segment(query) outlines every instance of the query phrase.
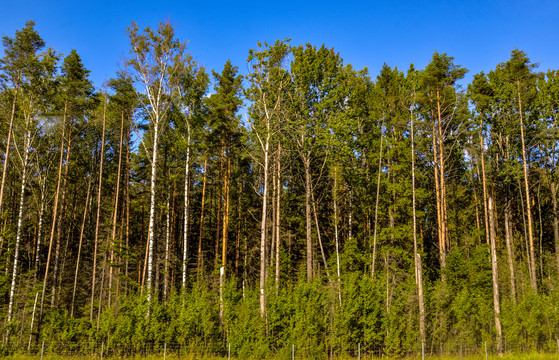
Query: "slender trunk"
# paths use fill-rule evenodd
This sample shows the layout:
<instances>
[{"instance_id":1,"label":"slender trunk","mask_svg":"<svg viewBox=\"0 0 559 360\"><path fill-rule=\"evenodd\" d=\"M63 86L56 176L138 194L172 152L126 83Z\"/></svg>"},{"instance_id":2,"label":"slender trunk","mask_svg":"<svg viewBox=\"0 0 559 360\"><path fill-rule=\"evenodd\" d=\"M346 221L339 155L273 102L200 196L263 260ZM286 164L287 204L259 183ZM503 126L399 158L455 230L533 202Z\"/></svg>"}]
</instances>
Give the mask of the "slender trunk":
<instances>
[{"instance_id":1,"label":"slender trunk","mask_svg":"<svg viewBox=\"0 0 559 360\"><path fill-rule=\"evenodd\" d=\"M36 309L36 307L38 299L39 292L37 292L35 298L34 303L31 320L30 327L30 333L28 345L28 350L27 348L28 352L30 349L33 336L33 329L35 317Z\"/></svg>"},{"instance_id":2,"label":"slender trunk","mask_svg":"<svg viewBox=\"0 0 559 360\"><path fill-rule=\"evenodd\" d=\"M221 236L221 216L222 208L223 186L223 172L224 164L223 166L224 158L224 140L222 140L222 144L220 152L220 165L218 187L218 195L216 213L216 217L217 223L215 237L215 254L214 265L216 269L219 262L219 245Z\"/></svg>"},{"instance_id":3,"label":"slender trunk","mask_svg":"<svg viewBox=\"0 0 559 360\"><path fill-rule=\"evenodd\" d=\"M492 197L488 197L488 208L490 220L490 233L491 253L492 275L493 290L494 310L494 318L497 335L497 351L500 357L503 352L502 347L502 332L500 318L500 303L499 296L498 273L497 263L496 242L496 234L494 217L493 206L493 201Z\"/></svg>"},{"instance_id":4,"label":"slender trunk","mask_svg":"<svg viewBox=\"0 0 559 360\"><path fill-rule=\"evenodd\" d=\"M476 186L474 175L474 167L473 156L473 152L471 152L470 155L470 161L471 175L472 187L474 195L474 199L476 218L476 228L479 233L480 230L480 220L479 215L478 200Z\"/></svg>"},{"instance_id":5,"label":"slender trunk","mask_svg":"<svg viewBox=\"0 0 559 360\"><path fill-rule=\"evenodd\" d=\"M14 254L14 258L9 302L8 309L7 323L10 323L12 319L17 273L18 259L21 237L23 217L23 211L25 196L25 190L27 183L27 166L29 158L30 143L31 141L30 130L27 129L24 142L24 157L22 167L22 178L17 225L16 238ZM26 126L29 127L29 121Z\"/></svg>"},{"instance_id":6,"label":"slender trunk","mask_svg":"<svg viewBox=\"0 0 559 360\"><path fill-rule=\"evenodd\" d=\"M266 309L265 305L265 291L266 269L266 229L268 193L269 149L270 132L269 131L269 121L268 123L268 130L266 140L264 146L263 188L261 221L260 256L260 279L259 283L260 293L260 316L264 318Z\"/></svg>"},{"instance_id":7,"label":"slender trunk","mask_svg":"<svg viewBox=\"0 0 559 360\"><path fill-rule=\"evenodd\" d=\"M188 254L188 248L189 244L188 240L189 234L189 199L190 177L189 168L190 170L190 152L191 140L190 127L188 123L187 124L188 129L187 134L187 147L185 167L185 175L184 198L184 218L183 241L183 248L182 271L182 290L184 294L186 287L187 266Z\"/></svg>"},{"instance_id":8,"label":"slender trunk","mask_svg":"<svg viewBox=\"0 0 559 360\"><path fill-rule=\"evenodd\" d=\"M222 265L226 270L227 263L228 241L229 216L230 200L230 183L231 165L230 146L229 142L226 146L226 160L224 182L224 200L223 217L222 240Z\"/></svg>"},{"instance_id":9,"label":"slender trunk","mask_svg":"<svg viewBox=\"0 0 559 360\"><path fill-rule=\"evenodd\" d=\"M204 220L205 200L207 180L207 165L208 161L206 157L204 164L204 169L203 186L202 191L201 208L200 223L199 236L198 247L197 268L199 275L202 269L203 261L202 248L202 244L204 225Z\"/></svg>"},{"instance_id":10,"label":"slender trunk","mask_svg":"<svg viewBox=\"0 0 559 360\"><path fill-rule=\"evenodd\" d=\"M551 184L552 203L553 209L553 228L555 248L556 262L557 270L559 273L559 218L557 200L558 186L552 179Z\"/></svg>"},{"instance_id":11,"label":"slender trunk","mask_svg":"<svg viewBox=\"0 0 559 360\"><path fill-rule=\"evenodd\" d=\"M443 270L446 266L446 254L444 250L444 238L442 230L442 206L440 186L439 177L439 167L437 146L435 126L434 125L432 131L433 153L434 170L435 186L436 199L437 215L437 223L438 239L441 267ZM444 273L443 275L443 281L444 279Z\"/></svg>"},{"instance_id":12,"label":"slender trunk","mask_svg":"<svg viewBox=\"0 0 559 360\"><path fill-rule=\"evenodd\" d=\"M281 242L280 231L281 211L280 213L281 193L281 144L282 143L278 142L277 158L277 162L276 171L277 171L276 178L277 183L276 186L276 230L276 252L275 277L276 295L279 291L280 265L280 246Z\"/></svg>"},{"instance_id":13,"label":"slender trunk","mask_svg":"<svg viewBox=\"0 0 559 360\"><path fill-rule=\"evenodd\" d=\"M102 130L102 134L101 149L99 171L98 189L97 198L97 208L94 241L93 265L92 274L91 293L90 316L90 321L94 320L93 319L93 312L94 306L96 274L97 260L97 256L99 232L100 221L101 201L102 187L103 165L104 158L105 136L105 131L106 101L106 97L104 100L104 104Z\"/></svg>"},{"instance_id":14,"label":"slender trunk","mask_svg":"<svg viewBox=\"0 0 559 360\"><path fill-rule=\"evenodd\" d=\"M487 192L486 179L485 165L484 156L484 140L482 131L483 127L482 121L480 118L480 132L479 136L480 144L480 153L482 173L483 196L484 214L486 239L486 243L489 244L490 242L490 235L488 221L488 211L487 202L488 196Z\"/></svg>"},{"instance_id":15,"label":"slender trunk","mask_svg":"<svg viewBox=\"0 0 559 360\"><path fill-rule=\"evenodd\" d=\"M238 277L239 272L238 274L240 259L240 247L241 227L242 205L243 184L242 178L241 178L238 185L239 191L238 189L237 212L237 229L236 240L235 263L235 276Z\"/></svg>"},{"instance_id":16,"label":"slender trunk","mask_svg":"<svg viewBox=\"0 0 559 360\"><path fill-rule=\"evenodd\" d=\"M17 98L19 87L20 86L16 85L12 106L10 121L8 129L8 134L6 144L6 149L4 155L4 160L2 178L0 185L0 220L3 213L2 208L3 210L3 198L5 186L5 182L7 175L7 167L9 160L9 155L11 144L11 140L13 125L14 121ZM2 236L0 233L0 239ZM0 241L1 244L4 241Z\"/></svg>"},{"instance_id":17,"label":"slender trunk","mask_svg":"<svg viewBox=\"0 0 559 360\"><path fill-rule=\"evenodd\" d=\"M60 150L60 155L57 179L57 185L55 194L54 199L53 209L52 224L51 228L48 253L44 276L39 315L38 324L40 333L40 328L42 320L43 311L47 285L48 275L52 251L53 242L54 238L54 231L55 231L58 206L60 187L61 183L64 148L64 141L67 107L68 104L66 100L65 105L63 119Z\"/></svg>"},{"instance_id":18,"label":"slender trunk","mask_svg":"<svg viewBox=\"0 0 559 360\"><path fill-rule=\"evenodd\" d=\"M125 254L125 278L128 279L129 261L129 244L130 226L129 228L130 220L130 126L127 126L127 135L126 158L125 186L126 198L126 232L125 241L126 245ZM126 283L126 293L128 296L128 280Z\"/></svg>"},{"instance_id":19,"label":"slender trunk","mask_svg":"<svg viewBox=\"0 0 559 360\"><path fill-rule=\"evenodd\" d=\"M59 280L58 272L60 256L60 250L61 240L63 236L63 223L66 210L66 203L67 185L69 170L70 161L69 160L71 149L72 136L71 138L73 122L70 122L70 124L66 154L66 158L64 176L62 181L61 194L61 200L60 212L58 218L56 246L53 270L52 290L51 305L54 308L57 298L57 291Z\"/></svg>"},{"instance_id":20,"label":"slender trunk","mask_svg":"<svg viewBox=\"0 0 559 360\"><path fill-rule=\"evenodd\" d=\"M334 232L335 238L336 260L336 267L338 286L338 295L340 306L342 306L341 286L340 267L339 246L338 223L338 217L337 200L338 196L337 191L338 186L337 181L337 166L334 169L334 175L333 196L334 218Z\"/></svg>"},{"instance_id":21,"label":"slender trunk","mask_svg":"<svg viewBox=\"0 0 559 360\"><path fill-rule=\"evenodd\" d=\"M38 223L37 238L37 242L35 254L34 271L34 282L37 283L37 278L39 269L40 255L40 251L42 239L42 228L45 205L46 181L46 177L41 186L41 194L39 216Z\"/></svg>"},{"instance_id":22,"label":"slender trunk","mask_svg":"<svg viewBox=\"0 0 559 360\"><path fill-rule=\"evenodd\" d=\"M116 236L117 220L119 205L120 185L121 176L122 154L123 147L124 125L124 110L121 113L121 124L119 146L119 156L115 189L114 212L112 221L113 223L111 237L110 265L109 272L109 280L108 289L109 287L108 303L109 307L111 304L113 275L114 253L114 248L116 240ZM121 245L119 243L119 248Z\"/></svg>"},{"instance_id":23,"label":"slender trunk","mask_svg":"<svg viewBox=\"0 0 559 360\"><path fill-rule=\"evenodd\" d=\"M446 267L446 254L450 248L448 232L447 228L448 220L447 215L446 192L445 169L444 149L443 146L444 139L442 129L442 120L441 111L440 94L437 88L437 99L438 131L439 139L438 143L439 147L439 165L440 175L439 179L440 183L441 201L441 228L443 249L444 259L443 263L443 267Z\"/></svg>"},{"instance_id":24,"label":"slender trunk","mask_svg":"<svg viewBox=\"0 0 559 360\"><path fill-rule=\"evenodd\" d=\"M90 196L91 185L92 181L89 178L87 191L86 196L86 201L84 205L84 211L81 226L79 242L77 258L72 296L71 311L70 317L74 318L75 299L76 291L77 287L78 275L81 257L81 253L84 233L87 214Z\"/></svg>"},{"instance_id":25,"label":"slender trunk","mask_svg":"<svg viewBox=\"0 0 559 360\"><path fill-rule=\"evenodd\" d=\"M327 263L323 246L321 238L321 234L319 226L318 215L318 213L314 196L314 192L311 187L311 196L313 207L314 216L317 235L317 237L322 258L324 267L327 275L328 280L330 281L331 279Z\"/></svg>"},{"instance_id":26,"label":"slender trunk","mask_svg":"<svg viewBox=\"0 0 559 360\"><path fill-rule=\"evenodd\" d=\"M311 194L311 185L310 162L310 155L309 154L303 159L305 174L305 210L306 232L306 258L307 278L307 282L311 282L313 277L313 272L312 265L313 261L312 256L312 245L311 212L311 206L310 202Z\"/></svg>"},{"instance_id":27,"label":"slender trunk","mask_svg":"<svg viewBox=\"0 0 559 360\"><path fill-rule=\"evenodd\" d=\"M152 294L152 282L153 264L155 236L155 211L156 189L157 161L158 149L159 123L159 117L157 116L154 123L153 155L151 166L150 197L150 211L148 235L148 257L147 262L147 300L148 304L147 315L149 317Z\"/></svg>"},{"instance_id":28,"label":"slender trunk","mask_svg":"<svg viewBox=\"0 0 559 360\"><path fill-rule=\"evenodd\" d=\"M373 247L371 273L371 279L374 279L376 256L377 235L378 223L378 213L380 194L380 188L382 168L383 149L384 137L383 129L384 125L384 121L381 125L380 130L381 134L379 150L379 157L377 183L376 195L375 206L374 223L373 238Z\"/></svg>"},{"instance_id":29,"label":"slender trunk","mask_svg":"<svg viewBox=\"0 0 559 360\"><path fill-rule=\"evenodd\" d=\"M410 124L411 146L411 169L412 191L412 206L413 228L414 255L415 275L416 283L418 287L418 297L420 316L420 336L422 343L425 343L425 318L424 299L423 292L422 271L421 258L418 252L417 239L417 227L416 204L415 170L415 162L414 119L413 112L410 111Z\"/></svg>"},{"instance_id":30,"label":"slender trunk","mask_svg":"<svg viewBox=\"0 0 559 360\"><path fill-rule=\"evenodd\" d=\"M171 192L169 188L168 190L165 212L166 214L166 223L165 244L165 248L164 271L163 297L166 301L168 295L169 289L169 272L170 250L170 202ZM185 246L188 244L184 244Z\"/></svg>"},{"instance_id":31,"label":"slender trunk","mask_svg":"<svg viewBox=\"0 0 559 360\"><path fill-rule=\"evenodd\" d=\"M516 286L514 266L514 256L512 242L511 220L510 207L510 202L508 194L507 196L504 215L505 231L505 237L510 276L511 292L511 297L514 304L516 304Z\"/></svg>"},{"instance_id":32,"label":"slender trunk","mask_svg":"<svg viewBox=\"0 0 559 360\"><path fill-rule=\"evenodd\" d=\"M531 207L530 191L529 189L528 170L526 156L523 119L522 103L520 93L520 83L517 79L517 95L519 110L520 129L521 135L522 155L524 179L526 202L526 209L528 220L528 229L529 251L529 263L531 271L530 273L531 284L534 291L537 292L538 290L537 286L535 258L534 241Z\"/></svg>"}]
</instances>

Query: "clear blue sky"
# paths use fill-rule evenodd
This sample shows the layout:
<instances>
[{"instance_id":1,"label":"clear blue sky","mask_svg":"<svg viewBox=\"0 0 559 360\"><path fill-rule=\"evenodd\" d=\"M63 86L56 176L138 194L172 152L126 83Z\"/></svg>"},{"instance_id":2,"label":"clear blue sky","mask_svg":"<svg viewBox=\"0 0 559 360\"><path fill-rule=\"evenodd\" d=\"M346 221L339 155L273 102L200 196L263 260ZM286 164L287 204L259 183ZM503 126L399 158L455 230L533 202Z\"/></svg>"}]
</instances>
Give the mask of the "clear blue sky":
<instances>
[{"instance_id":1,"label":"clear blue sky","mask_svg":"<svg viewBox=\"0 0 559 360\"><path fill-rule=\"evenodd\" d=\"M12 37L30 19L35 21L37 30L49 46L66 55L73 49L77 50L97 87L116 73L130 50L126 30L133 20L142 28L148 26L156 29L157 23L167 18L175 25L178 38L189 41L188 48L193 57L209 70L214 69L220 72L226 60L230 58L243 74L247 72L246 60L249 48L255 48L257 40L272 43L277 39L292 38L292 44L312 43L317 46L325 44L339 52L346 64L351 63L357 70L367 66L372 76L376 76L384 63L406 70L411 62L421 69L428 63L434 51L445 52L455 57L455 62L469 69L468 81L475 72L492 70L500 62L508 60L512 48L524 49L533 62L540 63L540 70L559 69L559 0L457 0L417 1L405 0L361 1L232 1L114 1L97 0L86 2L74 0L53 1L37 0L0 0L0 11L3 15L0 24L0 35Z\"/></svg>"}]
</instances>

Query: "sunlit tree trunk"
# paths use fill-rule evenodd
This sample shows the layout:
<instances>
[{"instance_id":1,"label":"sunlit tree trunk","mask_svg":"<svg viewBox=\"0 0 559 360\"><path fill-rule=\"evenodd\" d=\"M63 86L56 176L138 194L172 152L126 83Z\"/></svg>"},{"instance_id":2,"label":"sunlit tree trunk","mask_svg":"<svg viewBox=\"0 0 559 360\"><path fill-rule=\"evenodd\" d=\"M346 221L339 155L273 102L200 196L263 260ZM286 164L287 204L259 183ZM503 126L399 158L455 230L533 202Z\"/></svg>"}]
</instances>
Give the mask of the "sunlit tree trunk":
<instances>
[{"instance_id":1,"label":"sunlit tree trunk","mask_svg":"<svg viewBox=\"0 0 559 360\"><path fill-rule=\"evenodd\" d=\"M92 273L91 292L90 315L90 321L94 320L93 319L93 315L95 294L96 280L97 257L99 238L100 217L101 207L102 183L104 155L105 143L105 130L106 122L105 124L106 110L106 99L105 97L104 102L102 124L102 130L101 151L100 155L99 176L98 181L97 204L97 208L95 228L94 243L93 264Z\"/></svg>"},{"instance_id":2,"label":"sunlit tree trunk","mask_svg":"<svg viewBox=\"0 0 559 360\"><path fill-rule=\"evenodd\" d=\"M10 323L12 319L16 282L18 267L18 260L22 229L24 203L25 197L25 191L27 183L27 168L29 160L29 156L31 141L30 129L27 129L24 141L24 151L22 167L22 176L20 196L17 226L15 247L14 252L14 258L12 274L12 280L11 282L8 309L7 323ZM27 121L26 127L30 127L29 120Z\"/></svg>"},{"instance_id":3,"label":"sunlit tree trunk","mask_svg":"<svg viewBox=\"0 0 559 360\"><path fill-rule=\"evenodd\" d=\"M496 240L496 235L494 218L493 205L493 199L489 196L488 201L488 207L490 222L490 233L491 253L492 275L493 292L494 308L494 316L495 326L497 334L497 353L501 356L503 351L502 348L502 332L500 318L500 303L499 296L498 273L497 263Z\"/></svg>"}]
</instances>

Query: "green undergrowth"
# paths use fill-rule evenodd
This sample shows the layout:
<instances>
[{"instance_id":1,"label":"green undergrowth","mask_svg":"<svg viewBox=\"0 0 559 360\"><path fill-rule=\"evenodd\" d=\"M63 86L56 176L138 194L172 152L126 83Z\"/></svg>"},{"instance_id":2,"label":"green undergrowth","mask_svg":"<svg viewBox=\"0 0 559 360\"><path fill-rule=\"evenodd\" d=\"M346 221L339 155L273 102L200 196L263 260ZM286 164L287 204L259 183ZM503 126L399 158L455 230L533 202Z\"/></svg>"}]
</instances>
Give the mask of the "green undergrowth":
<instances>
[{"instance_id":1,"label":"green undergrowth","mask_svg":"<svg viewBox=\"0 0 559 360\"><path fill-rule=\"evenodd\" d=\"M501 356L491 355L486 358L489 360L540 360L559 359L559 354L530 353L532 354L509 354ZM170 354L165 356L165 360L228 360L227 357L209 356L202 356L194 354L177 356L177 355ZM469 356L458 357L446 356L442 357L430 356L425 357L425 359L434 360L486 360L485 355L473 355ZM100 356L63 356L52 354L42 356L42 360L72 359L73 360L100 359ZM103 359L127 359L132 360L136 359L149 360L164 360L164 355L150 355L146 356L122 357L106 357ZM29 355L15 354L2 358L8 360L41 360L41 355ZM420 360L420 357L405 357L401 358L383 357L374 357L362 356L360 360L397 360L401 359L408 360ZM342 357L335 357L331 360L359 360L355 357L340 356ZM296 355L295 360L314 360L314 358L306 357L297 357ZM245 358L230 357L233 360L245 360ZM279 360L283 358L280 357L273 357L269 359Z\"/></svg>"}]
</instances>

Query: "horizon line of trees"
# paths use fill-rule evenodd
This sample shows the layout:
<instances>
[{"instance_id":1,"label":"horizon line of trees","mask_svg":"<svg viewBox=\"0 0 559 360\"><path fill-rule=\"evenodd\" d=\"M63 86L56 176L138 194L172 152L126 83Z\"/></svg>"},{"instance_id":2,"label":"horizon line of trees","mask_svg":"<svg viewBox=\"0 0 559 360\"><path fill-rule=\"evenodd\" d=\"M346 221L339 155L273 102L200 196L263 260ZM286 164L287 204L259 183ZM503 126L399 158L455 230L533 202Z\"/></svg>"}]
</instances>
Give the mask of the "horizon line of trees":
<instances>
[{"instance_id":1,"label":"horizon line of trees","mask_svg":"<svg viewBox=\"0 0 559 360\"><path fill-rule=\"evenodd\" d=\"M387 354L406 354L423 342L428 345L493 343L498 354L508 349L553 347L559 335L559 217L557 209L559 137L559 71L540 72L523 51L516 49L490 72L476 74L464 90L458 85L468 71L447 54L435 53L425 69L410 68L405 72L385 64L376 77L343 62L341 55L325 46L292 45L288 39L259 44L248 52L249 75L243 76L230 61L210 74L193 58L167 21L143 30L133 23L127 30L131 48L126 67L100 89L95 89L76 49L65 57L46 45L30 21L12 37L3 37L4 56L0 60L0 150L2 169L0 188L0 310L4 349L26 349L41 340L88 342L92 338L115 344L167 341L188 344L194 350L223 350L227 339L236 341L235 353L265 355L291 343L308 350L310 356L350 352L352 344L361 343L364 350L382 347Z\"/></svg>"}]
</instances>

